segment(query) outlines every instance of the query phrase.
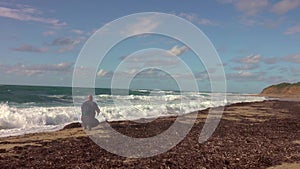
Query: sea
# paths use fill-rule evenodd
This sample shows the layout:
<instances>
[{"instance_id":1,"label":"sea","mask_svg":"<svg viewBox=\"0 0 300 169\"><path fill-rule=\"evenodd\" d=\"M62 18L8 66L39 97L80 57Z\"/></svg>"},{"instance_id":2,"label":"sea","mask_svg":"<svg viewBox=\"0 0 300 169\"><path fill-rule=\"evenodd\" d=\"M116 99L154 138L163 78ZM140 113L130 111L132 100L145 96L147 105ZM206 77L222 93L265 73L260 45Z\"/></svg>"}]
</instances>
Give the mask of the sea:
<instances>
[{"instance_id":1,"label":"sea","mask_svg":"<svg viewBox=\"0 0 300 169\"><path fill-rule=\"evenodd\" d=\"M73 103L72 87L57 87L35 86L7 85L0 85L0 137L22 135L32 133L55 131L62 129L66 125L75 122L80 122L80 118L81 114L79 105ZM151 119L163 116L172 116L180 114L184 114L199 110L236 103L262 101L266 98L249 94L231 93L226 93L226 102L215 102L211 101L211 96L217 96L221 93L199 92L184 92L168 90L150 89L133 89L129 90L121 89L126 92L119 92L124 94L112 94L112 89L102 88L97 88L95 91L94 99L100 107L101 113L97 118L100 121L108 120L109 121ZM78 101L84 102L86 96L80 96L76 95ZM123 100L126 104L120 104Z\"/></svg>"}]
</instances>

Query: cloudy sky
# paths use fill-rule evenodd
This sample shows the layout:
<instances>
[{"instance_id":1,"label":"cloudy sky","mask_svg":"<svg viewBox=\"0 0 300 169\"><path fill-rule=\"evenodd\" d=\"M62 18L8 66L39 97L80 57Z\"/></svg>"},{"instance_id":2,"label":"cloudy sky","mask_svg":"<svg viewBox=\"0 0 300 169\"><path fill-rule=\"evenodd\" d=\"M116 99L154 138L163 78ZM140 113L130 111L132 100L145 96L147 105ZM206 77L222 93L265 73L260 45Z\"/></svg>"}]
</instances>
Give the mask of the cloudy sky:
<instances>
[{"instance_id":1,"label":"cloudy sky","mask_svg":"<svg viewBox=\"0 0 300 169\"><path fill-rule=\"evenodd\" d=\"M170 0L160 1L156 0L142 1L138 0L118 1L113 0L104 2L94 0L88 1L78 0L68 1L64 0L58 1L18 0L1 0L0 5L0 84L71 86L74 66L79 53L85 43L92 34L107 23L127 15L140 12L161 12L175 15L190 21L206 34L217 50L224 66L229 92L257 93L270 84L282 82L296 82L300 80L300 0L229 0L195 1L187 2ZM209 90L209 80L204 66L195 59L195 54L184 44L173 39L156 35L133 37L124 41L112 49L98 68L96 80L97 87L109 87L110 80L120 62L130 54L142 49L153 48L159 48L167 51L183 60L193 71L201 90ZM167 74L157 70L150 69L139 73L133 86L137 88L160 88L174 87L174 80ZM154 20L144 18L126 27L129 31L137 32L146 28L150 31L156 28L158 23ZM160 58L169 64L176 64L176 59L172 60L162 54ZM134 68L120 73L124 76L136 73ZM156 60L147 60L149 65ZM184 79L184 75L179 73L180 78Z\"/></svg>"}]
</instances>

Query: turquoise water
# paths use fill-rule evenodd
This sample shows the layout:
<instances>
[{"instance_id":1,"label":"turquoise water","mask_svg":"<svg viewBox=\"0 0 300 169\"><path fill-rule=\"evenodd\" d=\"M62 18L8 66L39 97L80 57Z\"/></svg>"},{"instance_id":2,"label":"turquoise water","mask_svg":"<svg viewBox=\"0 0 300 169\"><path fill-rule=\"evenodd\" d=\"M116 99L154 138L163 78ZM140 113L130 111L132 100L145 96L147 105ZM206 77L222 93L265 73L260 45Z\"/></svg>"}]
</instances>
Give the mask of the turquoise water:
<instances>
[{"instance_id":1,"label":"turquoise water","mask_svg":"<svg viewBox=\"0 0 300 169\"><path fill-rule=\"evenodd\" d=\"M42 103L49 104L54 103L58 104L72 103L72 87L57 87L35 86L29 86L7 85L0 85L0 102L24 103ZM98 95L102 95L106 94L109 95L111 94L111 90L107 88L96 88L95 90L95 94ZM133 90L129 90L129 94L132 95L149 95L150 92L145 90L143 91Z\"/></svg>"}]
</instances>

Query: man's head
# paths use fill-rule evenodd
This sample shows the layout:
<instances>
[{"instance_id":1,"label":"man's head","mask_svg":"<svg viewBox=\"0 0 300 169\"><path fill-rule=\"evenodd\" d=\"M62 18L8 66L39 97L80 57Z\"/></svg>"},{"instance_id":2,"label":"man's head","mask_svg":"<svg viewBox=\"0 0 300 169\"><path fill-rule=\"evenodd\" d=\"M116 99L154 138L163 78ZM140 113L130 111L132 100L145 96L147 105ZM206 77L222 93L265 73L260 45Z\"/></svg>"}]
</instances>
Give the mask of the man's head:
<instances>
[{"instance_id":1,"label":"man's head","mask_svg":"<svg viewBox=\"0 0 300 169\"><path fill-rule=\"evenodd\" d=\"M92 101L93 100L93 96L92 95L88 95L87 98L87 100Z\"/></svg>"}]
</instances>

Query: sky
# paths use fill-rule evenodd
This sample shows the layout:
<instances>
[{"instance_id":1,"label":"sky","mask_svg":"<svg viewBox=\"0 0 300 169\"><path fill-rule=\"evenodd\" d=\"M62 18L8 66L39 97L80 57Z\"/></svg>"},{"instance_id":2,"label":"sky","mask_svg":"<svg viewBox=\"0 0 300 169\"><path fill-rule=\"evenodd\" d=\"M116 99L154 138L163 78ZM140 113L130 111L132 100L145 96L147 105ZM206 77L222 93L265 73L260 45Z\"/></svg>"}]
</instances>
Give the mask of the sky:
<instances>
[{"instance_id":1,"label":"sky","mask_svg":"<svg viewBox=\"0 0 300 169\"><path fill-rule=\"evenodd\" d=\"M109 1L83 0L62 1L16 0L0 0L0 84L25 85L72 86L74 68L80 52L89 38L99 29L108 23L125 16L136 13L147 12L160 12L174 15L185 19L192 23L207 36L216 49L224 67L228 92L253 93L258 93L264 88L272 84L287 82L300 82L300 0L227 0L187 1L167 0L161 1L155 0L143 1L137 0L119 1L113 0ZM139 53L136 57L146 58L142 61L148 65L155 62L166 62L176 68L177 60L182 60L192 71L201 91L209 91L211 82L207 74L207 68L190 48L178 40L159 35L139 35L124 40L110 50L103 61L97 68L95 79L96 87L110 87L114 73L122 61L133 53L144 49L155 48L164 50L175 57L169 57L162 53ZM178 67L176 78L158 69L148 69L137 73L135 68L129 68L118 73L124 77L135 76L130 85L134 88L151 88L174 89L178 87L174 78L185 80L187 87L190 82ZM118 29L123 33L127 31L138 32L145 29L151 31L158 27L159 22L152 18L143 18ZM138 63L140 59L134 58L130 63L134 65ZM85 76L90 72L84 72L81 76Z\"/></svg>"}]
</instances>

